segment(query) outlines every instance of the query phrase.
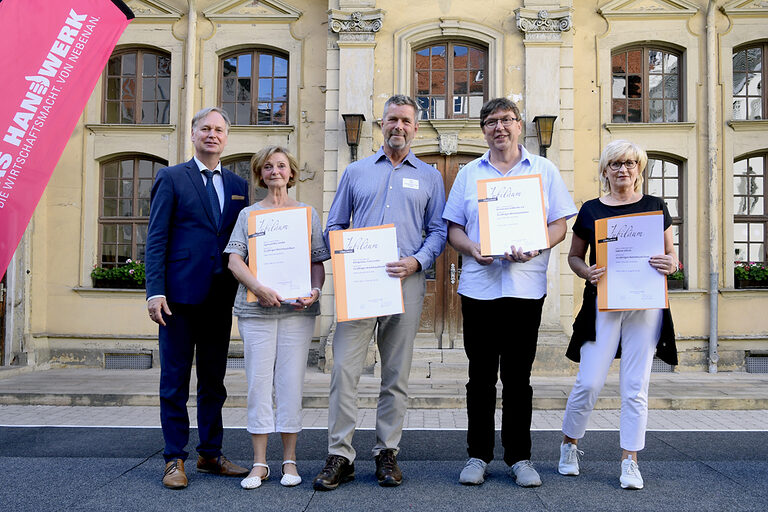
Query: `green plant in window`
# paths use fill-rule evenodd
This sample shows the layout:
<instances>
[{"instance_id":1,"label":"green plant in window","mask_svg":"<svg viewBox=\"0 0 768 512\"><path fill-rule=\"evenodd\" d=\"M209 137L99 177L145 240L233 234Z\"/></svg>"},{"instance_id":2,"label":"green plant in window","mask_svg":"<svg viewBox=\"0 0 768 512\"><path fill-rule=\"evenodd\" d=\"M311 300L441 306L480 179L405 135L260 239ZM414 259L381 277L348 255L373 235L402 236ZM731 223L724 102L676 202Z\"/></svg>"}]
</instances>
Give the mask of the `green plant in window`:
<instances>
[{"instance_id":1,"label":"green plant in window","mask_svg":"<svg viewBox=\"0 0 768 512\"><path fill-rule=\"evenodd\" d=\"M91 275L94 287L99 288L126 288L137 289L145 287L145 265L142 261L128 259L125 264L110 268L96 267L92 270Z\"/></svg>"}]
</instances>

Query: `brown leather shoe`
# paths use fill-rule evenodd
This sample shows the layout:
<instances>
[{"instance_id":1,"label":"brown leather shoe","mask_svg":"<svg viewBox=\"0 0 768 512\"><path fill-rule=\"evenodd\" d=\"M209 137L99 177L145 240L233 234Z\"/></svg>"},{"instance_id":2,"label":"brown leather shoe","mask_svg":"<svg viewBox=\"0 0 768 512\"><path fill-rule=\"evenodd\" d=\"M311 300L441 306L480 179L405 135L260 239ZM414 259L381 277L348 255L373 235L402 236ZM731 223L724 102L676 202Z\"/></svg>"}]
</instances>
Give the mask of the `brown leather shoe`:
<instances>
[{"instance_id":1,"label":"brown leather shoe","mask_svg":"<svg viewBox=\"0 0 768 512\"><path fill-rule=\"evenodd\" d=\"M323 491L334 490L342 483L352 480L355 476L354 471L354 463L349 461L347 458L339 455L330 454L327 458L325 465L321 472L317 475L313 481L313 486L315 490Z\"/></svg>"},{"instance_id":2,"label":"brown leather shoe","mask_svg":"<svg viewBox=\"0 0 768 512\"><path fill-rule=\"evenodd\" d=\"M375 457L376 467L376 475L379 485L385 487L390 487L399 486L402 482L402 473L397 463L396 457L394 449L384 449Z\"/></svg>"},{"instance_id":3,"label":"brown leather shoe","mask_svg":"<svg viewBox=\"0 0 768 512\"><path fill-rule=\"evenodd\" d=\"M224 476L244 476L249 474L249 470L230 461L221 454L218 458L205 458L202 456L198 456L197 469L199 472L216 474Z\"/></svg>"},{"instance_id":4,"label":"brown leather shoe","mask_svg":"<svg viewBox=\"0 0 768 512\"><path fill-rule=\"evenodd\" d=\"M166 463L162 481L164 486L170 489L182 489L188 486L188 480L184 468L184 461L181 459L175 459Z\"/></svg>"}]
</instances>

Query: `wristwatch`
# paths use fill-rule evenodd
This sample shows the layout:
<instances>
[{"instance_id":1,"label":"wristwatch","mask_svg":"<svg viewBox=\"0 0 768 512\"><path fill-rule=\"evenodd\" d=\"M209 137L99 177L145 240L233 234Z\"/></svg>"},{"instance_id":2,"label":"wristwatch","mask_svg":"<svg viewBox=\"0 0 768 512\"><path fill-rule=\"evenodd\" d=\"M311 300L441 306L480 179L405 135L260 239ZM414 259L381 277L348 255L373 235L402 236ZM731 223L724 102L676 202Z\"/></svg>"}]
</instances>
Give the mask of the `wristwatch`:
<instances>
[{"instance_id":1,"label":"wristwatch","mask_svg":"<svg viewBox=\"0 0 768 512\"><path fill-rule=\"evenodd\" d=\"M318 301L322 295L322 291L321 289L317 287L314 287L310 290L312 291L317 290L318 292Z\"/></svg>"}]
</instances>

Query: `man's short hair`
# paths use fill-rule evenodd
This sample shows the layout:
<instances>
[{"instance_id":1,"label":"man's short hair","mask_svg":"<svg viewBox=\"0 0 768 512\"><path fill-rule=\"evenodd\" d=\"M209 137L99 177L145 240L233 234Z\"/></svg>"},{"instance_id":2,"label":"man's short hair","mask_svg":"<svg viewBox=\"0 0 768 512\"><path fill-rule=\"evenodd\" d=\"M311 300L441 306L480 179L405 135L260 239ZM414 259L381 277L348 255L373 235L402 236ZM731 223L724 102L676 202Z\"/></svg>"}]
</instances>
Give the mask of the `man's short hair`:
<instances>
[{"instance_id":1,"label":"man's short hair","mask_svg":"<svg viewBox=\"0 0 768 512\"><path fill-rule=\"evenodd\" d=\"M395 94L386 101L384 105L384 112L386 112L390 104L402 106L400 105L406 105L411 106L414 110L416 120L418 121L418 117L419 109L418 105L414 99L409 96L401 94Z\"/></svg>"},{"instance_id":2,"label":"man's short hair","mask_svg":"<svg viewBox=\"0 0 768 512\"><path fill-rule=\"evenodd\" d=\"M520 112L516 104L511 100L501 97L503 98L495 98L488 101L482 106L480 113L480 124L481 128L484 126L485 120L488 116L498 111L512 111L517 119L521 120Z\"/></svg>"},{"instance_id":3,"label":"man's short hair","mask_svg":"<svg viewBox=\"0 0 768 512\"><path fill-rule=\"evenodd\" d=\"M231 124L230 119L226 111L219 107L207 107L197 112L192 119L191 125L191 129L194 131L198 123L203 119L209 114L213 112L219 113L223 118L226 124L227 132L229 131Z\"/></svg>"}]
</instances>

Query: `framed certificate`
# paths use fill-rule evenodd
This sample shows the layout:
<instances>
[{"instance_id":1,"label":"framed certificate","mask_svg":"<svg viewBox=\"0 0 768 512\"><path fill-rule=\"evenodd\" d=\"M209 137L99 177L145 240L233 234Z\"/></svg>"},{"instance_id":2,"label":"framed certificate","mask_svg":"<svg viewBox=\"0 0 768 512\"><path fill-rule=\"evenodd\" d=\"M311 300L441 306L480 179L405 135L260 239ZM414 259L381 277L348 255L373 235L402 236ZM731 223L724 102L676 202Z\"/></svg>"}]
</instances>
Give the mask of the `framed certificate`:
<instances>
[{"instance_id":1,"label":"framed certificate","mask_svg":"<svg viewBox=\"0 0 768 512\"><path fill-rule=\"evenodd\" d=\"M400 260L397 245L396 231L393 224L374 227L329 231L329 237L332 262L337 318L339 322L403 313L404 309L400 279L387 275L385 264Z\"/></svg>"},{"instance_id":2,"label":"framed certificate","mask_svg":"<svg viewBox=\"0 0 768 512\"><path fill-rule=\"evenodd\" d=\"M310 258L311 236L311 210L308 206L251 211L248 220L248 260L249 269L259 282L268 287L274 289L284 300L291 300L311 295ZM256 296L248 289L247 302L257 302Z\"/></svg>"},{"instance_id":3,"label":"framed certificate","mask_svg":"<svg viewBox=\"0 0 768 512\"><path fill-rule=\"evenodd\" d=\"M539 250L549 248L549 242L541 175L527 175L511 177L477 180L481 255L486 256L499 256L510 251L510 245L527 250Z\"/></svg>"},{"instance_id":4,"label":"framed certificate","mask_svg":"<svg viewBox=\"0 0 768 512\"><path fill-rule=\"evenodd\" d=\"M598 298L598 307L599 311L668 308L668 298L666 277L649 264L650 257L665 253L664 242L664 217L662 211L655 211L607 218L595 220L596 252L596 263L598 267L606 267L606 272L597 284Z\"/></svg>"}]
</instances>

